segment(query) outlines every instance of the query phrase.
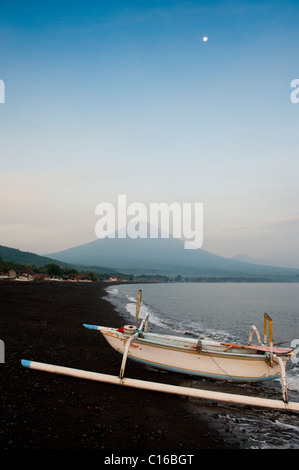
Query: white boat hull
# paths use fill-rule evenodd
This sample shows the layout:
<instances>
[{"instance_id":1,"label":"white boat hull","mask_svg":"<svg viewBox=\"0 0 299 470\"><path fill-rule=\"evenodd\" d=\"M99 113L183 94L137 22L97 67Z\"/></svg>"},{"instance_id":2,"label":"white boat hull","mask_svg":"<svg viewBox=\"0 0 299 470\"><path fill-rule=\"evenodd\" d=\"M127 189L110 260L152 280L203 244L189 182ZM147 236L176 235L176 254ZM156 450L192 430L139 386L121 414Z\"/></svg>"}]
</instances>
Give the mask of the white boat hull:
<instances>
[{"instance_id":1,"label":"white boat hull","mask_svg":"<svg viewBox=\"0 0 299 470\"><path fill-rule=\"evenodd\" d=\"M164 335L156 335L149 333L144 333L141 337L135 338L130 345L128 352L129 358L152 367L165 370L182 373L219 379L242 381L261 381L279 378L282 374L279 364L271 362L265 353L258 353L253 349L245 348L241 349L229 348L222 343L212 342L202 342L200 349L197 340L187 339ZM116 329L98 326L94 328L100 331L113 349L123 354L129 337ZM288 355L281 356L284 366L289 357Z\"/></svg>"}]
</instances>

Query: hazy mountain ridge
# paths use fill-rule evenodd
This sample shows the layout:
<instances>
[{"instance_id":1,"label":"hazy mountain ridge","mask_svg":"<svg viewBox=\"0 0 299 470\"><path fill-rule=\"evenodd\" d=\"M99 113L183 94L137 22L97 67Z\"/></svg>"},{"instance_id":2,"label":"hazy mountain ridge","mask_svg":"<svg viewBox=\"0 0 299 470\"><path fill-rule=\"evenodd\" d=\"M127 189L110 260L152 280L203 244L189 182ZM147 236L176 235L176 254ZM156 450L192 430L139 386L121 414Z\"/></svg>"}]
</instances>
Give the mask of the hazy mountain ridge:
<instances>
[{"instance_id":1,"label":"hazy mountain ridge","mask_svg":"<svg viewBox=\"0 0 299 470\"><path fill-rule=\"evenodd\" d=\"M11 261L20 264L29 265L29 266L33 265L37 267L42 267L46 265L51 263L55 263L62 267L72 267L82 269L91 270L96 268L98 272L114 273L115 271L112 269L99 266L86 266L79 264L68 262L64 262L61 260L51 258L51 257L39 255L35 253L22 251L18 249L4 246L0 244L0 258L7 261Z\"/></svg>"},{"instance_id":2,"label":"hazy mountain ridge","mask_svg":"<svg viewBox=\"0 0 299 470\"><path fill-rule=\"evenodd\" d=\"M185 277L194 278L202 277L209 278L236 278L244 277L250 279L257 278L261 280L282 280L299 281L299 269L286 268L248 263L234 259L224 258L200 249L186 250L182 241L174 238L142 239L119 238L111 239L105 238L67 249L50 255L44 256L0 245L0 258L27 265L44 266L50 263L56 263L62 267L72 267L91 270L101 273L111 273L120 272L128 274L158 274L173 277L179 274ZM100 267L104 265L109 267Z\"/></svg>"},{"instance_id":3,"label":"hazy mountain ridge","mask_svg":"<svg viewBox=\"0 0 299 470\"><path fill-rule=\"evenodd\" d=\"M253 264L263 265L274 266L274 264L267 260L262 258L252 258L244 254L238 254L233 256L232 255L231 259L239 261L248 263Z\"/></svg>"},{"instance_id":4,"label":"hazy mountain ridge","mask_svg":"<svg viewBox=\"0 0 299 470\"><path fill-rule=\"evenodd\" d=\"M234 259L225 258L208 252L202 249L184 249L184 241L174 238L119 238L109 238L97 239L91 242L48 255L65 262L85 264L96 264L107 265L120 272L137 274L144 273L158 273L166 275L180 274L184 276L208 276L212 277L223 276L256 276L289 277L298 280L299 270L288 268L282 268L274 266L254 264Z\"/></svg>"}]
</instances>

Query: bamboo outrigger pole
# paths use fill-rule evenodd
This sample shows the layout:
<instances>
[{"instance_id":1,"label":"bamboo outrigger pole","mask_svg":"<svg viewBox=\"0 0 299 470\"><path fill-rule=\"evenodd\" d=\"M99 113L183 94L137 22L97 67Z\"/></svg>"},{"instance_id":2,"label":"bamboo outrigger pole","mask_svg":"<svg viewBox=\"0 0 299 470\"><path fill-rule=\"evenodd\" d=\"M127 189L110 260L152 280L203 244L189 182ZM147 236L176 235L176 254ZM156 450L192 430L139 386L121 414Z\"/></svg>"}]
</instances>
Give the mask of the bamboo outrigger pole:
<instances>
[{"instance_id":1,"label":"bamboo outrigger pole","mask_svg":"<svg viewBox=\"0 0 299 470\"><path fill-rule=\"evenodd\" d=\"M21 360L22 366L33 369L58 374L96 381L118 385L148 390L187 396L192 397L211 400L254 406L278 409L290 411L299 412L299 403L291 402L286 403L281 400L277 400L233 394L204 390L194 388L171 385L160 383L120 377L99 373L48 364L25 360Z\"/></svg>"}]
</instances>

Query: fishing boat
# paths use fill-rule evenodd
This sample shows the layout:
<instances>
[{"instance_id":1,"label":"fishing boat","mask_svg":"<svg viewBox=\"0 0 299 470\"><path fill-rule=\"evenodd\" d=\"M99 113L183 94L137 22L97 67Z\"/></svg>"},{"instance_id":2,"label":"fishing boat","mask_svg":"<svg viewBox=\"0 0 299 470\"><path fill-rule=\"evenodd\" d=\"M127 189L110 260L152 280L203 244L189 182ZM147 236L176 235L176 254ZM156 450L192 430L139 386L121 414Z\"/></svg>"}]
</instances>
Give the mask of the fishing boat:
<instances>
[{"instance_id":1,"label":"fishing boat","mask_svg":"<svg viewBox=\"0 0 299 470\"><path fill-rule=\"evenodd\" d=\"M292 354L293 349L273 346L272 321L268 314L264 314L264 342L261 341L260 335L256 327L252 324L249 335L249 340L247 345L229 343L158 334L148 332L148 323L149 317L147 313L138 329L137 324L141 300L141 291L139 291L136 306L136 318L135 325L126 325L120 328L111 328L102 326L83 324L87 328L97 330L103 335L111 347L123 355L125 361L127 357L145 365L164 370L217 379L222 379L240 381L262 381L280 378L285 375L285 367ZM252 344L252 337L255 332L259 344ZM269 345L267 345L267 323L269 323Z\"/></svg>"},{"instance_id":2,"label":"fishing boat","mask_svg":"<svg viewBox=\"0 0 299 470\"><path fill-rule=\"evenodd\" d=\"M100 331L111 347L123 355L128 344L128 358L155 368L176 372L219 379L228 379L240 381L260 381L281 378L281 367L275 356L283 361L283 368L291 356L292 349L272 347L272 352L270 346L256 345L250 346L192 339L168 335L164 335L145 332L141 329L136 329L130 325L118 329L92 325L83 325L88 328Z\"/></svg>"},{"instance_id":3,"label":"fishing boat","mask_svg":"<svg viewBox=\"0 0 299 470\"><path fill-rule=\"evenodd\" d=\"M286 363L293 354L292 349L279 347L273 345L272 320L268 315L264 313L264 339L263 343L255 325L251 326L247 345L193 339L169 335L156 334L148 332L149 314L145 315L139 327L137 326L141 302L141 289L137 295L135 325L128 325L118 328L110 328L96 325L84 324L86 328L99 331L113 348L123 355L119 375L115 376L111 375L22 359L21 363L25 367L31 369L117 385L192 397L241 404L299 412L299 402L288 402L286 372ZM124 377L125 368L128 357L143 364L159 369L218 379L224 379L238 381L260 381L281 378L282 400L233 394L190 387L177 386L158 382L152 382ZM259 344L251 344L254 333L257 337ZM267 344L267 328L269 324L269 344Z\"/></svg>"}]
</instances>

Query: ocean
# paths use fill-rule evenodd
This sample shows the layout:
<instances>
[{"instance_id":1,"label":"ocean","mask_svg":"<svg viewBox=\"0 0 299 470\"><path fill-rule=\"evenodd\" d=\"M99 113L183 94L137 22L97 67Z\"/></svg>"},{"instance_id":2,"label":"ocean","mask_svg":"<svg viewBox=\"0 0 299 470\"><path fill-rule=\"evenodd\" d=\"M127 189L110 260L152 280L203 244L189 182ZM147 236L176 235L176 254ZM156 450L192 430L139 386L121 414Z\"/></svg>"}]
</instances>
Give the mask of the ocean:
<instances>
[{"instance_id":1,"label":"ocean","mask_svg":"<svg viewBox=\"0 0 299 470\"><path fill-rule=\"evenodd\" d=\"M139 321L144 317L145 313L149 313L149 330L161 333L187 336L247 344L251 325L256 325L263 340L264 311L272 318L274 344L280 343L287 348L298 338L294 351L295 355L287 364L288 395L289 401L299 402L299 349L299 313L299 283L159 283L155 284L126 284L107 287L107 298L124 318L124 324L133 324L135 320L137 290L142 289L142 303L139 317ZM237 412L232 405L221 404L221 412L233 430L237 428L246 434L249 448L299 448L299 414L257 408L240 414L240 408ZM185 386L192 382L192 386L202 387L230 393L245 394L277 399L281 399L281 387L280 380L250 384L239 384L223 381L186 376Z\"/></svg>"}]
</instances>

